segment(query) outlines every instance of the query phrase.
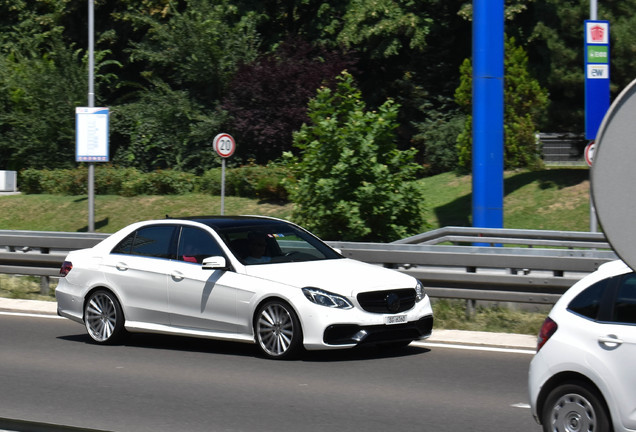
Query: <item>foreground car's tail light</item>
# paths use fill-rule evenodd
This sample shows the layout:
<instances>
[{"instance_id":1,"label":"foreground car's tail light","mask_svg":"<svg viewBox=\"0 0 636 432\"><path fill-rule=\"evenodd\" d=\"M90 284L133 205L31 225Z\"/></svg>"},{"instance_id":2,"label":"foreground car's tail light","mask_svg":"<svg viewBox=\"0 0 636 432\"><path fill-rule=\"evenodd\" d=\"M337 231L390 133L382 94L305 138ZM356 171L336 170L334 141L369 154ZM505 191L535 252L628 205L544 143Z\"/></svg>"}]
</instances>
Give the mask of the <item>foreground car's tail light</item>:
<instances>
[{"instance_id":1,"label":"foreground car's tail light","mask_svg":"<svg viewBox=\"0 0 636 432\"><path fill-rule=\"evenodd\" d=\"M64 261L60 269L60 274L59 272L60 277L64 277L70 272L73 267L72 262L68 261Z\"/></svg>"},{"instance_id":2,"label":"foreground car's tail light","mask_svg":"<svg viewBox=\"0 0 636 432\"><path fill-rule=\"evenodd\" d=\"M540 330L537 340L537 353L548 340L556 331L558 328L558 324L549 317L547 317L544 322Z\"/></svg>"}]
</instances>

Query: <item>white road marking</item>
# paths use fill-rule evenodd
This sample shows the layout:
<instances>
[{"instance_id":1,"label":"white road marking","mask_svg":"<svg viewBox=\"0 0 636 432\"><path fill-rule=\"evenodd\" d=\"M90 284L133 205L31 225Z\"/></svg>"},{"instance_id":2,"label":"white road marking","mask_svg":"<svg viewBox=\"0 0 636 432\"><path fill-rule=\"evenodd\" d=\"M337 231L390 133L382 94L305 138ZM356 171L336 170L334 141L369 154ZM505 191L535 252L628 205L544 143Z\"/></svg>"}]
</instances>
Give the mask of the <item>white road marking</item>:
<instances>
[{"instance_id":1,"label":"white road marking","mask_svg":"<svg viewBox=\"0 0 636 432\"><path fill-rule=\"evenodd\" d=\"M438 343L428 342L413 342L412 345L417 346L428 348L434 347L441 348L460 349L464 350L485 351L495 352L512 353L534 355L536 350L522 349L506 348L502 348L486 346L465 345L453 344Z\"/></svg>"},{"instance_id":2,"label":"white road marking","mask_svg":"<svg viewBox=\"0 0 636 432\"><path fill-rule=\"evenodd\" d=\"M64 318L56 315L44 314L26 313L18 312L12 312L0 311L0 315L14 316L31 317L43 318L56 319L66 319Z\"/></svg>"}]
</instances>

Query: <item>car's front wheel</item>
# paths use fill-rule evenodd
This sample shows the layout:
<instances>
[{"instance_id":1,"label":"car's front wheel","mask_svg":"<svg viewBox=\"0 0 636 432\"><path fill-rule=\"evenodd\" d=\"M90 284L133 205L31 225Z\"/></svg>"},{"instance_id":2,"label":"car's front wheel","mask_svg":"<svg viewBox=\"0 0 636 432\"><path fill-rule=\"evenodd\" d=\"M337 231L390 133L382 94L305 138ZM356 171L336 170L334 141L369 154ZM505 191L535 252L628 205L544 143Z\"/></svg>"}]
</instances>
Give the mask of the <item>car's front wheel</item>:
<instances>
[{"instance_id":1,"label":"car's front wheel","mask_svg":"<svg viewBox=\"0 0 636 432\"><path fill-rule=\"evenodd\" d=\"M578 431L585 432L610 430L609 419L605 405L597 390L585 382L580 381L564 384L551 391L547 398L543 410L542 417L543 431L548 432L559 432Z\"/></svg>"},{"instance_id":2,"label":"car's front wheel","mask_svg":"<svg viewBox=\"0 0 636 432\"><path fill-rule=\"evenodd\" d=\"M102 344L113 344L120 340L124 333L124 318L122 310L118 300L111 292L104 290L98 290L91 294L86 303L84 314L84 320L87 331L91 338L96 342Z\"/></svg>"},{"instance_id":3,"label":"car's front wheel","mask_svg":"<svg viewBox=\"0 0 636 432\"><path fill-rule=\"evenodd\" d=\"M287 303L281 300L270 300L261 306L257 311L254 323L256 342L262 354L267 357L273 359L288 359L297 355L302 349L302 331L298 317L292 307Z\"/></svg>"}]
</instances>

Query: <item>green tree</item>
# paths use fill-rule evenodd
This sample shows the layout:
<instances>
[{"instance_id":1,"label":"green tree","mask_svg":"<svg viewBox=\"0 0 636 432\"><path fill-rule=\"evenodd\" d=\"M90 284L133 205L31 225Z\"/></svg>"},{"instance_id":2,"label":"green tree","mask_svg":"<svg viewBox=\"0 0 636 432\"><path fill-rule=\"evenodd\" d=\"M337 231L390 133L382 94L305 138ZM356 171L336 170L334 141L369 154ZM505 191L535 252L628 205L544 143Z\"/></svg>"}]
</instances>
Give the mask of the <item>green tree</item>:
<instances>
[{"instance_id":1,"label":"green tree","mask_svg":"<svg viewBox=\"0 0 636 432\"><path fill-rule=\"evenodd\" d=\"M218 158L212 148L213 139L225 118L222 112L213 111L209 113L185 91L172 89L162 82L142 93L137 101L116 106L111 110L112 137L129 143L125 146L120 146L113 151L113 162L120 165L138 168L143 171L169 168L179 170L200 173L219 164Z\"/></svg>"},{"instance_id":2,"label":"green tree","mask_svg":"<svg viewBox=\"0 0 636 432\"><path fill-rule=\"evenodd\" d=\"M158 79L166 83L176 90L187 90L194 99L206 106L212 105L220 99L227 84L240 65L254 60L258 54L259 36L256 30L258 16L252 12L239 16L238 9L228 0L217 1L209 0L187 0L178 3L173 3L161 14L151 14L139 13L131 17L136 26L146 28L145 37L140 41L130 41L130 56L133 61L146 65L141 75L155 85Z\"/></svg>"},{"instance_id":3,"label":"green tree","mask_svg":"<svg viewBox=\"0 0 636 432\"><path fill-rule=\"evenodd\" d=\"M124 14L122 19L131 21L137 32L143 31L144 37L130 42L130 63L141 70L135 90L128 93L125 101L113 110L113 132L117 162L146 171L161 168L172 168L190 171L201 172L218 164L211 147L214 138L226 118L219 106L227 85L241 64L255 59L258 52L259 36L255 29L258 19L255 13L239 14L237 7L229 0L186 0L171 3L150 12L146 9L133 13Z\"/></svg>"},{"instance_id":4,"label":"green tree","mask_svg":"<svg viewBox=\"0 0 636 432\"><path fill-rule=\"evenodd\" d=\"M318 91L316 98L310 101L308 113L310 124L305 124L294 137L294 144L302 151L294 166L297 182L291 190L291 199L296 205L294 219L324 238L335 240L364 241L390 241L420 232L424 228L422 215L423 197L413 182L419 167L413 162L414 150L398 151L395 144L396 119L399 107L389 99L375 111L368 111L350 73L344 72L337 79L336 89L323 88Z\"/></svg>"},{"instance_id":5,"label":"green tree","mask_svg":"<svg viewBox=\"0 0 636 432\"><path fill-rule=\"evenodd\" d=\"M505 44L504 67L505 72L504 79L504 167L507 169L525 167L536 168L541 164L540 151L536 137L537 125L546 112L548 104L548 95L546 90L541 88L537 80L531 77L528 71L528 63L527 56L523 48L516 46L514 38L506 38ZM456 92L456 102L469 114L472 107L472 64L467 58L461 68L461 82ZM458 136L458 164L461 169L470 170L472 158L472 115L467 115L464 131Z\"/></svg>"}]
</instances>

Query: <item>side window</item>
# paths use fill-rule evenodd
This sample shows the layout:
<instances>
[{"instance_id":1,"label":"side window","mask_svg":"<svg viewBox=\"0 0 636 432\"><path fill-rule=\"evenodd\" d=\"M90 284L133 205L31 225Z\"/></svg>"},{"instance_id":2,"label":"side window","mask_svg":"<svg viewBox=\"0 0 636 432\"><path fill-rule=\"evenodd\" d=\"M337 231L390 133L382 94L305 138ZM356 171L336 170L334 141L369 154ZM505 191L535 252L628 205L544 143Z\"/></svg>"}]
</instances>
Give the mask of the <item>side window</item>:
<instances>
[{"instance_id":1,"label":"side window","mask_svg":"<svg viewBox=\"0 0 636 432\"><path fill-rule=\"evenodd\" d=\"M156 225L142 228L136 231L122 240L112 251L112 253L119 253L168 259L172 258L171 247L174 237L175 229L175 225Z\"/></svg>"},{"instance_id":2,"label":"side window","mask_svg":"<svg viewBox=\"0 0 636 432\"><path fill-rule=\"evenodd\" d=\"M120 254L130 254L132 245L136 234L136 231L135 231L124 238L118 245L114 247L111 253Z\"/></svg>"},{"instance_id":3,"label":"side window","mask_svg":"<svg viewBox=\"0 0 636 432\"><path fill-rule=\"evenodd\" d=\"M605 279L600 281L589 287L574 298L568 306L568 310L593 320L597 319L600 310L602 298L606 287L609 283L610 279Z\"/></svg>"},{"instance_id":4,"label":"side window","mask_svg":"<svg viewBox=\"0 0 636 432\"><path fill-rule=\"evenodd\" d=\"M206 232L198 228L187 226L183 226L181 232L178 249L177 259L183 261L197 263L201 264L203 259L212 256L224 256L224 252L215 240Z\"/></svg>"},{"instance_id":5,"label":"side window","mask_svg":"<svg viewBox=\"0 0 636 432\"><path fill-rule=\"evenodd\" d=\"M617 295L614 304L614 309L612 317L612 322L631 324L636 324L636 274L632 273L624 276L618 289Z\"/></svg>"}]
</instances>

